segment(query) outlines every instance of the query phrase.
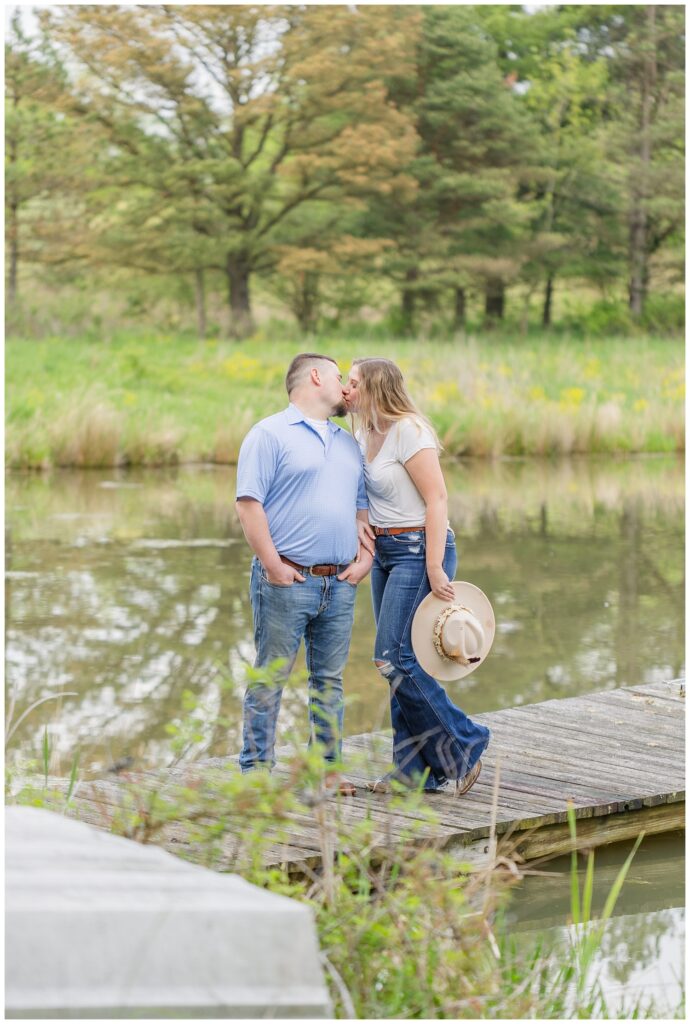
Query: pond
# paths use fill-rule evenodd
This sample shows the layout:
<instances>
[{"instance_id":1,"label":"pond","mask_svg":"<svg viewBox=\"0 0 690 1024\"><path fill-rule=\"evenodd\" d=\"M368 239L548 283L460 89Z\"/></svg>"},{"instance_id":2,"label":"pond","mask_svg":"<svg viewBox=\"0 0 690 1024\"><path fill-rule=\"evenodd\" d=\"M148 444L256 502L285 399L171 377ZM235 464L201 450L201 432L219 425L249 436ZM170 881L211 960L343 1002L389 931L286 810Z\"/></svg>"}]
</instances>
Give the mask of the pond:
<instances>
[{"instance_id":1,"label":"pond","mask_svg":"<svg viewBox=\"0 0 690 1024\"><path fill-rule=\"evenodd\" d=\"M248 586L249 553L234 512L234 469L223 467L187 467L176 470L117 472L55 472L49 475L11 475L7 481L7 671L9 692L16 696L15 720L29 703L63 688L80 696L38 707L17 730L14 747L37 755L47 723L55 770L65 766L78 745L81 765L98 771L127 756L141 768L166 763L170 750L166 724L180 714L185 689L203 698L207 720L222 719L224 724L208 730L207 749L214 756L237 752L245 665L253 656ZM451 522L458 536L458 578L473 581L491 597L497 617L497 636L487 664L466 680L449 686L453 698L469 713L681 676L684 656L683 462L676 458L451 463L446 466ZM360 585L350 658L345 675L347 734L369 731L388 724L386 686L371 663L374 633L368 581ZM292 690L293 704L307 699L298 672ZM288 705L280 722L284 729L303 715Z\"/></svg>"},{"instance_id":2,"label":"pond","mask_svg":"<svg viewBox=\"0 0 690 1024\"><path fill-rule=\"evenodd\" d=\"M42 764L42 745L47 737L51 773L67 775L78 748L80 773L94 777L123 762L137 769L170 764L174 756L168 726L194 700L203 725L187 756L222 755L238 752L245 667L253 655L248 589L249 553L234 513L234 468L196 466L161 470L58 472L38 475L11 474L7 480L6 658L11 727L32 702L64 690L79 695L43 704L29 714L13 735L8 759ZM684 463L677 457L589 458L560 461L514 460L445 463L450 519L458 541L458 577L476 583L492 598L498 625L493 651L482 669L448 690L469 714L609 688L680 677L684 671ZM345 676L347 734L365 733L388 725L386 687L371 662L374 635L368 581L359 587L351 652ZM656 904L623 915L629 949L635 948L640 928L655 936L656 962L645 945L645 971L682 950L682 839L676 835L651 848L670 862L654 885ZM281 718L281 734L305 724L304 658L300 658ZM568 883L562 878L537 915L537 921L566 920ZM651 854L640 860L640 872L654 874ZM517 897L515 911L525 927L525 906Z\"/></svg>"},{"instance_id":3,"label":"pond","mask_svg":"<svg viewBox=\"0 0 690 1024\"><path fill-rule=\"evenodd\" d=\"M684 832L676 832L645 839L636 853L611 917L604 927L601 943L592 968L592 975L598 977L610 1016L634 1017L633 1009L651 1010L654 1018L678 1016L684 994L684 929L685 925L684 892ZM559 952L573 937L573 928L563 925L570 915L570 857L561 857L539 867L545 873L526 878L514 891L505 914L506 929L524 955L539 942L555 950L556 962L562 962ZM616 877L633 844L626 842L595 850L595 881L592 905L593 915L599 916ZM586 860L583 855L579 860L580 891L583 887Z\"/></svg>"}]
</instances>

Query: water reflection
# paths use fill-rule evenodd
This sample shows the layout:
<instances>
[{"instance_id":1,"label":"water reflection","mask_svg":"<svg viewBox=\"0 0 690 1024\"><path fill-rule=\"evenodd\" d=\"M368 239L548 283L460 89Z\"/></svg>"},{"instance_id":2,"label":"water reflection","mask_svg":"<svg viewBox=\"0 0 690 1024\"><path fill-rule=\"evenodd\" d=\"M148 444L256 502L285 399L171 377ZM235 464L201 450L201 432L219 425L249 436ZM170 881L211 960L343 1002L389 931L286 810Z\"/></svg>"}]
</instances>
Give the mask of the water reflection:
<instances>
[{"instance_id":1,"label":"water reflection","mask_svg":"<svg viewBox=\"0 0 690 1024\"><path fill-rule=\"evenodd\" d=\"M646 838L636 854L610 920L606 924L601 945L592 968L592 974L598 976L607 1002L608 1016L631 1017L636 1006L658 1017L678 1015L683 994L684 936L684 832ZM551 876L527 878L514 892L505 915L509 931L524 957L538 943L546 943L558 959L560 949L574 938L572 928L565 926L570 914L570 858L559 858L544 866ZM595 876L593 914L599 916L621 866L633 845L629 842L597 850L595 856ZM585 860L582 856L579 874L582 888Z\"/></svg>"},{"instance_id":2,"label":"water reflection","mask_svg":"<svg viewBox=\"0 0 690 1024\"><path fill-rule=\"evenodd\" d=\"M161 471L58 472L48 475L11 475L7 482L7 666L9 690L17 696L17 714L32 701L61 688L79 691L80 699L45 705L30 716L17 735L18 749L36 754L47 722L56 768L80 745L94 770L128 755L140 766L166 761L171 753L165 723L181 713L184 691L203 695L210 753L236 751L244 667L253 654L248 597L248 553L233 511L234 473L230 468L198 467ZM480 672L450 689L469 713L682 674L683 654L683 463L675 458L450 464L447 468L451 522L458 536L459 578L470 579L492 596L499 624L492 656ZM351 658L346 671L347 731L354 734L387 724L386 691L370 662L374 633L367 582L359 592ZM298 683L281 722L282 731L301 722L306 689Z\"/></svg>"}]
</instances>

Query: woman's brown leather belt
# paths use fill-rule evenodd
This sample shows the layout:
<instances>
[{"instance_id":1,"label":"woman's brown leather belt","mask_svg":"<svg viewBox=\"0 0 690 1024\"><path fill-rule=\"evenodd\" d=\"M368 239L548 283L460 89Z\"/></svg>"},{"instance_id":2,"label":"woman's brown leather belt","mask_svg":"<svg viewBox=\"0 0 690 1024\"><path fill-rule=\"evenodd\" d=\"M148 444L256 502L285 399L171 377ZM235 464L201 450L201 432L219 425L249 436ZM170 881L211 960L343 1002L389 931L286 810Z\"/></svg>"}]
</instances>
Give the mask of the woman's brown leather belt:
<instances>
[{"instance_id":1,"label":"woman's brown leather belt","mask_svg":"<svg viewBox=\"0 0 690 1024\"><path fill-rule=\"evenodd\" d=\"M380 527L374 526L372 528L376 536L395 535L411 532L421 532L425 531L425 526L388 527Z\"/></svg>"}]
</instances>

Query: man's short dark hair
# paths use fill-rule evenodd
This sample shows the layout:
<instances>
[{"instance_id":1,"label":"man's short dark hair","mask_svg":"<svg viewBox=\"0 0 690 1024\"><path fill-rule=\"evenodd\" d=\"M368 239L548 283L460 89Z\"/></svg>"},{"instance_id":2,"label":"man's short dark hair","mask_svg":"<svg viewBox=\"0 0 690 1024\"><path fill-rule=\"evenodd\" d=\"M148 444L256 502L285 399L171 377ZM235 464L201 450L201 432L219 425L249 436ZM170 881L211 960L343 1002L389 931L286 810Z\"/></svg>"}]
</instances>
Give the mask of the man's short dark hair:
<instances>
[{"instance_id":1,"label":"man's short dark hair","mask_svg":"<svg viewBox=\"0 0 690 1024\"><path fill-rule=\"evenodd\" d=\"M300 353L293 359L288 368L285 381L286 390L289 395L298 383L305 369L306 364L311 363L317 360L325 360L330 362L337 366L336 361L331 357L316 353Z\"/></svg>"}]
</instances>

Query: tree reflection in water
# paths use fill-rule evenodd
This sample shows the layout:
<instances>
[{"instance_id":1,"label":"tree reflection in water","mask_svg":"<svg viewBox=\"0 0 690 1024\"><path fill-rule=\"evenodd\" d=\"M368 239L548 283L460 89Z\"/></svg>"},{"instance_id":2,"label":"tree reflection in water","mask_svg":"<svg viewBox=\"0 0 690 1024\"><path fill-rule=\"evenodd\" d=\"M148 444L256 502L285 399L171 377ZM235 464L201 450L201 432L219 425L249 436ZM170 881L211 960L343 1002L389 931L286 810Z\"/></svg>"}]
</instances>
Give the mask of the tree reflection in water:
<instances>
[{"instance_id":1,"label":"tree reflection in water","mask_svg":"<svg viewBox=\"0 0 690 1024\"><path fill-rule=\"evenodd\" d=\"M606 1018L629 1019L651 1017L655 1019L683 1017L684 975L684 908L679 907L638 914L623 915L611 918L606 924L600 947L594 959L589 977L588 990L597 980L601 986L607 1009ZM561 926L544 931L540 929L515 936L523 956L528 959L531 950L539 943L550 952L555 964L566 962L565 949L571 938L568 929Z\"/></svg>"},{"instance_id":2,"label":"tree reflection in water","mask_svg":"<svg viewBox=\"0 0 690 1024\"><path fill-rule=\"evenodd\" d=\"M630 1016L635 1004L654 1004L654 1016L677 1016L683 995L685 872L684 831L647 837L637 851L615 906L612 918L608 921L592 972L599 975L611 1016ZM570 857L559 857L538 866L549 875L527 877L516 889L505 913L507 927L525 958L539 941L546 942L558 964L564 962L562 946L577 936L564 925L570 918ZM596 849L592 916L599 916L619 870L633 845L629 841ZM579 879L582 888L586 861L584 853L580 858Z\"/></svg>"},{"instance_id":3,"label":"tree reflection in water","mask_svg":"<svg viewBox=\"0 0 690 1024\"><path fill-rule=\"evenodd\" d=\"M30 716L16 736L22 752L35 756L47 720L55 757L68 764L75 746L83 747L82 764L99 771L123 756L133 757L138 767L168 762L171 752L165 724L180 714L185 690L204 703L205 747L213 755L237 751L245 664L253 658L248 586L249 555L233 511L234 471L225 467L191 467L172 470L119 472L63 472L46 475L10 475L7 484L7 664L9 689L17 694L18 713L36 699L61 687L79 691L80 699L52 704ZM471 579L491 596L498 618L498 635L488 663L468 680L450 687L452 696L470 713L681 674L683 653L683 463L676 458L584 459L553 463L536 460L447 464L451 522L458 536L459 578ZM351 655L346 672L347 732L354 733L387 726L387 693L371 664L374 630L367 582L359 590ZM281 717L281 734L306 722L306 686L297 680Z\"/></svg>"}]
</instances>

